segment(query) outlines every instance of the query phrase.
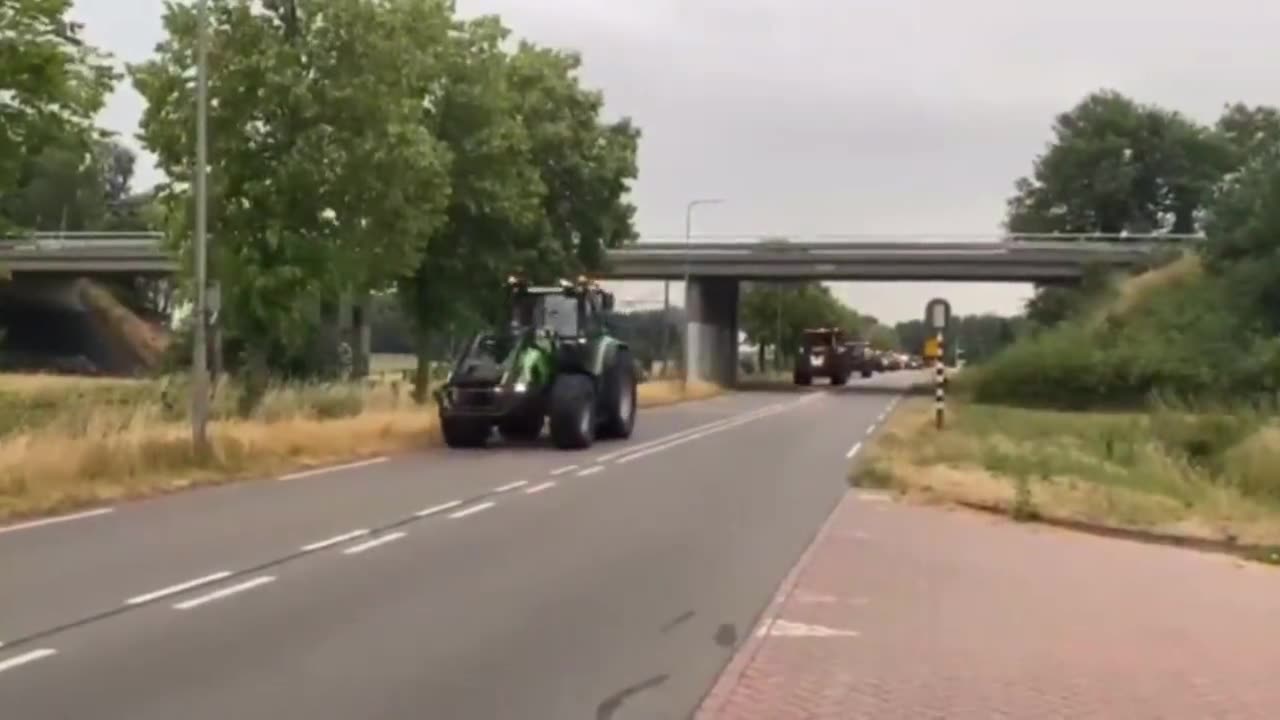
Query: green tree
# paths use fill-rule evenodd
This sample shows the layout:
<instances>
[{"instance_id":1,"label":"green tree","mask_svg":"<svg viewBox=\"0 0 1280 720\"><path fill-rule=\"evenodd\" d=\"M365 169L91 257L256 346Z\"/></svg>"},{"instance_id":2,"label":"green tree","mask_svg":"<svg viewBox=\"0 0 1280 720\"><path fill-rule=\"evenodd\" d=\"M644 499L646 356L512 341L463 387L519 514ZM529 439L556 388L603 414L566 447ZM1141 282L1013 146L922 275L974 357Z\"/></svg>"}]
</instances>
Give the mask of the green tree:
<instances>
[{"instance_id":1,"label":"green tree","mask_svg":"<svg viewBox=\"0 0 1280 720\"><path fill-rule=\"evenodd\" d=\"M93 152L86 157L79 137L65 136L48 144L38 153L24 158L16 189L0 202L0 212L17 226L39 231L140 230L143 223L137 201L130 193L135 157L130 149L109 138L92 142Z\"/></svg>"},{"instance_id":2,"label":"green tree","mask_svg":"<svg viewBox=\"0 0 1280 720\"><path fill-rule=\"evenodd\" d=\"M1175 112L1140 104L1114 91L1094 92L1054 121L1053 140L1046 151L1034 160L1032 176L1016 180L1014 196L1009 200L1005 227L1016 233L1116 234L1120 233L1193 232L1217 182L1231 166L1231 151L1221 136Z\"/></svg>"},{"instance_id":3,"label":"green tree","mask_svg":"<svg viewBox=\"0 0 1280 720\"><path fill-rule=\"evenodd\" d=\"M1231 164L1232 168L1241 168L1248 164L1251 158L1268 151L1271 147L1280 142L1280 110L1271 106L1250 106L1240 103L1226 105L1215 125L1215 129L1227 143L1232 151Z\"/></svg>"},{"instance_id":4,"label":"green tree","mask_svg":"<svg viewBox=\"0 0 1280 720\"><path fill-rule=\"evenodd\" d=\"M513 271L541 280L599 269L606 249L634 239L633 208L626 200L630 180L635 177L638 133L627 120L602 123L603 96L580 87L576 72L581 62L576 55L521 43L513 54L502 52L509 32L495 17L456 22L448 44L449 60L440 96L425 124L452 149L450 170L453 190L445 222L413 276L401 282L401 295L414 321L420 351L416 396L425 398L431 334L443 331L457 334L494 318L503 298L503 279Z\"/></svg>"},{"instance_id":5,"label":"green tree","mask_svg":"<svg viewBox=\"0 0 1280 720\"><path fill-rule=\"evenodd\" d=\"M501 296L503 278L514 269L512 263L537 221L543 187L532 160L527 133L520 121L517 98L509 79L509 58L502 46L510 33L497 18L488 16L469 21L455 20L448 35L441 86L425 114L424 126L450 150L447 168L451 188L445 221L434 233L413 274L400 280L400 296L414 324L418 361L415 394L419 401L426 400L433 333L464 331L496 311L495 303Z\"/></svg>"},{"instance_id":6,"label":"green tree","mask_svg":"<svg viewBox=\"0 0 1280 720\"><path fill-rule=\"evenodd\" d=\"M442 48L449 29L449 6L418 0L210 0L210 213L211 257L223 286L223 306L229 332L245 344L249 373L248 411L264 387L270 358L301 346L314 322L315 307L340 292L383 288L422 258L428 240L440 226L449 193L447 149L422 125L423 106L431 103L443 72ZM194 162L194 63L197 22L191 6L169 2L164 18L165 36L151 60L131 68L135 86L147 102L140 136L170 180L163 189L172 232L184 252L190 252L189 190Z\"/></svg>"},{"instance_id":7,"label":"green tree","mask_svg":"<svg viewBox=\"0 0 1280 720\"><path fill-rule=\"evenodd\" d=\"M578 76L582 58L576 53L540 47L528 42L521 42L510 63L511 84L518 100L518 111L528 134L533 161L543 185L541 217L536 227L536 241L526 243L518 261L530 272L541 275L596 271L603 266L605 251L636 240L634 221L635 208L628 199L630 184L638 175L637 156L640 130L626 117L608 123L602 119L604 98L601 92L584 89Z\"/></svg>"},{"instance_id":8,"label":"green tree","mask_svg":"<svg viewBox=\"0 0 1280 720\"><path fill-rule=\"evenodd\" d=\"M73 0L7 0L0 4L0 197L8 197L16 190L27 159L42 152L50 143L66 138L76 138L80 156L87 159L95 132L92 121L101 108L117 77L105 55L83 42L80 25L67 19ZM0 232L16 224L0 213Z\"/></svg>"}]
</instances>

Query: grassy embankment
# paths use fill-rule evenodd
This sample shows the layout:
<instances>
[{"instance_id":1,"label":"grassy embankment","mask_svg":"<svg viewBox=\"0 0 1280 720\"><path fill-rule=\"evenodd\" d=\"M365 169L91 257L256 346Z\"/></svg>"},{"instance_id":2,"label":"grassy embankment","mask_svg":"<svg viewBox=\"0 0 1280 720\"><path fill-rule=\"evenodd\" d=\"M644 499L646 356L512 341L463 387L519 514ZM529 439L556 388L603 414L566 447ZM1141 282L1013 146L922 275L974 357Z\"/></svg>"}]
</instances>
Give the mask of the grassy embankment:
<instances>
[{"instance_id":1,"label":"grassy embankment","mask_svg":"<svg viewBox=\"0 0 1280 720\"><path fill-rule=\"evenodd\" d=\"M362 384L287 386L274 388L251 419L235 418L236 388L221 387L213 403L212 457L203 463L193 455L188 420L188 386L180 380L140 381L39 376L0 375L0 520L62 512L92 504L171 491L195 485L266 476L294 469L440 445L435 409L413 404L407 384L395 380ZM714 396L720 389L706 384L691 384L685 393L678 382L656 382L640 385L639 406L652 407Z\"/></svg>"},{"instance_id":2,"label":"grassy embankment","mask_svg":"<svg viewBox=\"0 0 1280 720\"><path fill-rule=\"evenodd\" d=\"M1134 379L1158 391L1174 379L1212 390L1226 390L1189 363L1185 352L1167 353L1158 338L1160 306L1179 301L1169 295L1195 289L1201 270L1194 260L1186 260L1123 283L1102 307L1069 326L1018 344L986 366L964 373L948 396L948 427L940 433L933 426L931 401L918 398L903 404L853 473L857 485L887 487L918 501L962 504L1005 512L1018 519L1036 519L1146 533L1222 545L1259 546L1261 559L1280 562L1280 423L1275 399L1218 393L1215 398L1180 402L1148 393L1144 400L1098 409L1109 403L1090 402L1094 409L1048 409L1045 405L1073 405L1054 401L1064 383L1077 382L1080 395L1111 396L1105 389ZM1109 352L1099 334L1121 332L1142 321L1149 348L1125 336L1118 352Z\"/></svg>"}]
</instances>

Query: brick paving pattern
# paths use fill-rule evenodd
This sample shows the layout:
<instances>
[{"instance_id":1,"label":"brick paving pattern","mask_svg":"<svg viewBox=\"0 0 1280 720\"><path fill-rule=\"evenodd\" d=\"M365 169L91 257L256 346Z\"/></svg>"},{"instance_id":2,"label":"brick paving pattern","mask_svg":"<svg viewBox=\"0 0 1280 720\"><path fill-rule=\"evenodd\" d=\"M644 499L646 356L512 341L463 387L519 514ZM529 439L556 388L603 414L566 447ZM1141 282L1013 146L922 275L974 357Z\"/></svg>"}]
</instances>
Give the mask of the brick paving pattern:
<instances>
[{"instance_id":1,"label":"brick paving pattern","mask_svg":"<svg viewBox=\"0 0 1280 720\"><path fill-rule=\"evenodd\" d=\"M698 720L1061 718L1243 720L1280 718L1280 570L1225 557L1017 524L971 513L870 501L855 491L843 500L757 627L696 713Z\"/></svg>"}]
</instances>

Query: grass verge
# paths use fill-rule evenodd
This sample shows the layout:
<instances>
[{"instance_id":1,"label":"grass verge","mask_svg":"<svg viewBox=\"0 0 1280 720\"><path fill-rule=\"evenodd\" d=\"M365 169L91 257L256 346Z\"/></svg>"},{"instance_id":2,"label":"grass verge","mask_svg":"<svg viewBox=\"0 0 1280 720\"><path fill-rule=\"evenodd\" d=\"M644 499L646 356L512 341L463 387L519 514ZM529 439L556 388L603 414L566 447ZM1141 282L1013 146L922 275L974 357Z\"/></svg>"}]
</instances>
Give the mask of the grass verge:
<instances>
[{"instance_id":1,"label":"grass verge","mask_svg":"<svg viewBox=\"0 0 1280 720\"><path fill-rule=\"evenodd\" d=\"M1144 533L1187 543L1249 548L1263 559L1280 563L1280 429L1273 418L1245 411L1196 414L1183 409L1163 407L1144 414L1031 410L950 402L947 430L934 429L931 402L920 397L903 402L850 477L856 485L889 488L911 500L928 503L952 503L1001 511L1015 518Z\"/></svg>"},{"instance_id":2,"label":"grass verge","mask_svg":"<svg viewBox=\"0 0 1280 720\"><path fill-rule=\"evenodd\" d=\"M440 445L435 407L414 405L404 382L282 386L273 388L252 418L234 418L238 388L224 384L215 395L210 430L212 456L201 459L193 453L187 411L188 385L179 377L160 382L82 379L47 376L0 376L0 521L65 512L85 506L247 478L270 476L291 470ZM646 408L712 397L721 391L715 385L664 381L640 385L637 405Z\"/></svg>"}]
</instances>

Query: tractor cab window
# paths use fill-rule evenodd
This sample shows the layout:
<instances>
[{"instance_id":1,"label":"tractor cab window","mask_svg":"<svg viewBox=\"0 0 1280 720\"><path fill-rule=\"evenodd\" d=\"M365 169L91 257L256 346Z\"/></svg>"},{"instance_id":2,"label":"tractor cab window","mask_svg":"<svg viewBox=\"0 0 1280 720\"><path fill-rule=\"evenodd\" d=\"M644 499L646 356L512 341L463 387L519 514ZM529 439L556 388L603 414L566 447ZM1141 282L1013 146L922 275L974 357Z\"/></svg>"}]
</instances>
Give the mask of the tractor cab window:
<instances>
[{"instance_id":1,"label":"tractor cab window","mask_svg":"<svg viewBox=\"0 0 1280 720\"><path fill-rule=\"evenodd\" d=\"M803 336L803 345L808 348L829 347L834 346L836 339L835 334L830 332L805 332Z\"/></svg>"},{"instance_id":2,"label":"tractor cab window","mask_svg":"<svg viewBox=\"0 0 1280 720\"><path fill-rule=\"evenodd\" d=\"M559 293L537 293L523 296L513 305L512 324L521 327L531 327L537 330L548 330L561 337L576 336L579 330L580 322L578 314L578 299Z\"/></svg>"},{"instance_id":3,"label":"tractor cab window","mask_svg":"<svg viewBox=\"0 0 1280 720\"><path fill-rule=\"evenodd\" d=\"M587 335L595 335L604 332L604 311L602 305L602 297L596 293L588 293L585 297L583 302L584 312L584 329Z\"/></svg>"}]
</instances>

